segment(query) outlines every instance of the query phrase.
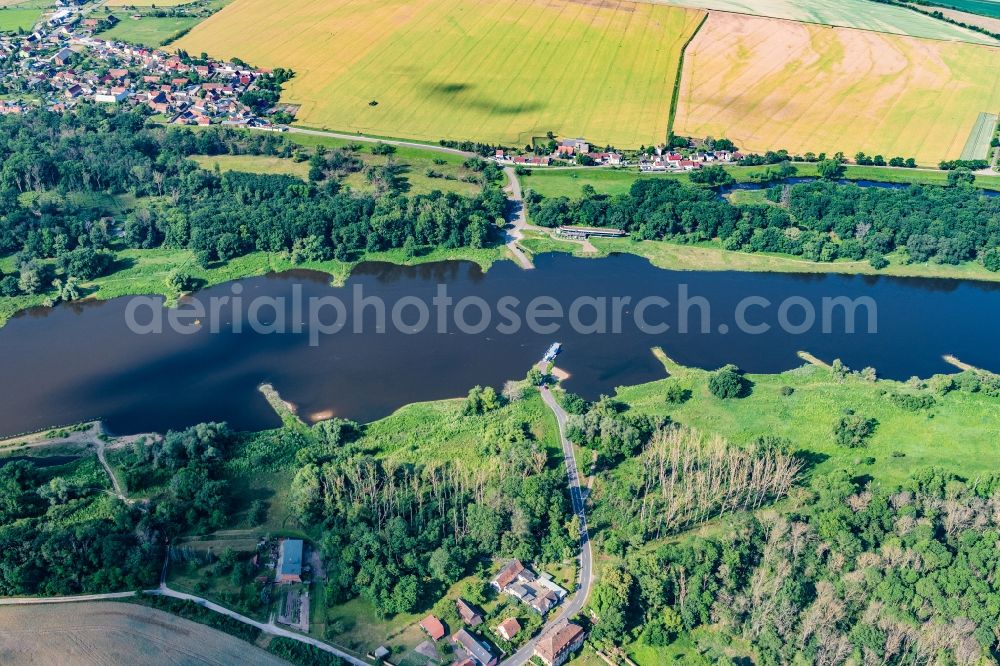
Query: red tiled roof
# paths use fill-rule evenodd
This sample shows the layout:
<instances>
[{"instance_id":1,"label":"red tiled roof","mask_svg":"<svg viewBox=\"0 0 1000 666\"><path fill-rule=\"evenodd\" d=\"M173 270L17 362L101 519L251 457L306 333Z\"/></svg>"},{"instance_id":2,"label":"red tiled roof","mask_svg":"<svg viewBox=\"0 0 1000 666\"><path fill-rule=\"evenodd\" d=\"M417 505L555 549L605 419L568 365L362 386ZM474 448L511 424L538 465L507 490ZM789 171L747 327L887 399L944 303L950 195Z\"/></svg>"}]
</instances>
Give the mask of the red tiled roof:
<instances>
[{"instance_id":1,"label":"red tiled roof","mask_svg":"<svg viewBox=\"0 0 1000 666\"><path fill-rule=\"evenodd\" d=\"M584 630L580 626L563 621L555 626L540 637L535 648L535 654L548 663L553 663L556 657L583 634Z\"/></svg>"},{"instance_id":2,"label":"red tiled roof","mask_svg":"<svg viewBox=\"0 0 1000 666\"><path fill-rule=\"evenodd\" d=\"M502 590L508 586L525 568L520 561L515 559L501 570L494 579L497 586Z\"/></svg>"},{"instance_id":3,"label":"red tiled roof","mask_svg":"<svg viewBox=\"0 0 1000 666\"><path fill-rule=\"evenodd\" d=\"M445 631L443 626L439 619L432 615L425 617L419 624L421 628L434 640L437 641L445 635Z\"/></svg>"},{"instance_id":4,"label":"red tiled roof","mask_svg":"<svg viewBox=\"0 0 1000 666\"><path fill-rule=\"evenodd\" d=\"M497 626L498 633L508 639L517 634L521 629L520 625L515 618L509 618Z\"/></svg>"}]
</instances>

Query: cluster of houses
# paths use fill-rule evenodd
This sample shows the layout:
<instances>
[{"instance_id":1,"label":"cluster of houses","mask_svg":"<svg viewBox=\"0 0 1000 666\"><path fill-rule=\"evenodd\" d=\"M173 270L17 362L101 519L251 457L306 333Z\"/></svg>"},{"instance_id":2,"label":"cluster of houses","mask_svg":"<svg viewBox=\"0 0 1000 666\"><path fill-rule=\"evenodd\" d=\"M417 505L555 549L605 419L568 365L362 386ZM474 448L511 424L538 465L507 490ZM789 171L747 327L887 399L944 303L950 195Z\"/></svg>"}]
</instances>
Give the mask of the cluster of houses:
<instances>
[{"instance_id":1,"label":"cluster of houses","mask_svg":"<svg viewBox=\"0 0 1000 666\"><path fill-rule=\"evenodd\" d=\"M61 112L83 101L111 104L147 106L177 124L198 125L223 124L256 127L268 126L271 122L256 115L253 109L240 102L241 95L254 87L266 70L253 70L226 62L210 60L194 64L164 51L99 38L93 34L99 23L108 19L89 19L74 9L66 8L58 11L29 35L0 37L0 59L16 55L14 65L0 72L0 80L11 90L24 90L26 96L42 100L43 105L54 111ZM32 107L27 103L7 102L0 106L0 114L23 113ZM90 65L74 64L83 61Z\"/></svg>"},{"instance_id":2,"label":"cluster of houses","mask_svg":"<svg viewBox=\"0 0 1000 666\"><path fill-rule=\"evenodd\" d=\"M582 138L562 140L551 155L545 156L510 154L504 150L496 150L495 159L498 163L528 166L550 166L554 160L575 160L579 155L586 156L593 165L600 166L623 166L627 164L622 154L615 152L592 152L590 144Z\"/></svg>"},{"instance_id":3,"label":"cluster of houses","mask_svg":"<svg viewBox=\"0 0 1000 666\"><path fill-rule=\"evenodd\" d=\"M566 591L544 576L538 576L518 560L512 560L491 581L491 585L497 592L513 596L543 616L566 597ZM455 601L457 614L464 626L450 635L455 658L451 666L496 666L500 659L492 646L470 631L484 623L483 611L460 597ZM582 646L585 636L583 628L564 619L547 628L537 640L533 649L534 656L546 666L561 666L571 654ZM437 658L436 642L442 640L448 633L443 623L433 615L429 615L418 624L429 638L415 650L433 661ZM516 618L507 618L492 628L493 633L505 641L512 641L523 629Z\"/></svg>"},{"instance_id":4,"label":"cluster of houses","mask_svg":"<svg viewBox=\"0 0 1000 666\"><path fill-rule=\"evenodd\" d=\"M491 586L498 592L513 596L539 614L544 615L561 602L566 596L567 592L548 577L537 575L520 561L515 559L504 567L491 581Z\"/></svg>"},{"instance_id":5,"label":"cluster of houses","mask_svg":"<svg viewBox=\"0 0 1000 666\"><path fill-rule=\"evenodd\" d=\"M452 634L452 640L455 658L454 666L496 666L498 659L490 645L464 628L462 628ZM430 640L436 642L444 638L447 633L443 624L437 617L430 615L422 620L419 624ZM470 626L477 626L482 623L482 615L463 600L459 599L456 603L461 617L464 623ZM423 644L417 647L416 651L432 659L436 659L436 648ZM472 624L470 620L474 620L476 624Z\"/></svg>"},{"instance_id":6,"label":"cluster of houses","mask_svg":"<svg viewBox=\"0 0 1000 666\"><path fill-rule=\"evenodd\" d=\"M502 149L496 150L495 159L498 163L519 166L547 166L563 164L568 161L576 161L579 156L585 156L584 164L595 166L627 166L630 162L619 152L594 152L587 141L578 138L561 140L550 155L514 154ZM691 171L712 163L734 163L744 156L738 152L725 150L705 151L697 151L686 154L658 147L653 155L639 154L637 158L640 170L646 172L675 171Z\"/></svg>"},{"instance_id":7,"label":"cluster of houses","mask_svg":"<svg viewBox=\"0 0 1000 666\"><path fill-rule=\"evenodd\" d=\"M743 158L742 153L725 150L707 151L698 151L686 156L677 152L658 149L654 155L640 160L639 165L640 170L646 172L671 171L692 171L709 164L718 163L726 164L735 162Z\"/></svg>"}]
</instances>

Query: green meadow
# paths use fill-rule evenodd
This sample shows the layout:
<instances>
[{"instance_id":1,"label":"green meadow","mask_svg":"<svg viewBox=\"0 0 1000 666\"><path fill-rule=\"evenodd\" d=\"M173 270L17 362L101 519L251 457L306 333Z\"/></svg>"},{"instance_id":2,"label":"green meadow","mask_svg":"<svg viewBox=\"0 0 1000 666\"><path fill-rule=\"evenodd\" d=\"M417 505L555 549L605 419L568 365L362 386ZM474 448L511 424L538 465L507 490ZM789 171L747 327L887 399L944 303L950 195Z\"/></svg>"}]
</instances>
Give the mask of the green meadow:
<instances>
[{"instance_id":1,"label":"green meadow","mask_svg":"<svg viewBox=\"0 0 1000 666\"><path fill-rule=\"evenodd\" d=\"M684 367L659 354L671 379L618 389L617 397L639 412L663 415L708 434L719 434L738 446L768 435L787 439L793 450L802 451L811 462L810 473L816 475L844 466L889 485L900 482L919 470L934 467L973 478L995 473L998 457L995 443L1000 440L1000 399L980 393L953 391L943 395L933 395L934 404L927 410L909 411L897 405L889 396L896 394L931 395L929 389L917 389L903 383L887 380L869 381L854 375L840 378L830 370L811 364L779 374L746 376L753 385L748 398L722 400L710 395L707 385L710 371ZM850 449L837 445L832 431L838 418L848 409L878 422L873 436L863 447ZM668 404L663 397L667 381L676 381L692 393L683 404Z\"/></svg>"}]
</instances>

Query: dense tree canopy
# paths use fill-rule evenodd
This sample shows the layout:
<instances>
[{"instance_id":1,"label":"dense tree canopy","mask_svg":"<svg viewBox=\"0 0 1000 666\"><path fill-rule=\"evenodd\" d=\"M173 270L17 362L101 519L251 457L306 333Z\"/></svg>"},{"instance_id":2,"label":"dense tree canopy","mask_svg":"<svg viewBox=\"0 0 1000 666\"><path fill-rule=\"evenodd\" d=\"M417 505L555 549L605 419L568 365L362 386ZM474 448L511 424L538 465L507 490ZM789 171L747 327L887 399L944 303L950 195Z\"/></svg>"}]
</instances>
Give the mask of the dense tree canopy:
<instances>
[{"instance_id":1,"label":"dense tree canopy","mask_svg":"<svg viewBox=\"0 0 1000 666\"><path fill-rule=\"evenodd\" d=\"M732 204L711 189L686 185L671 178L636 180L628 194L612 196L598 194L586 187L581 199L547 198L528 193L532 221L542 226L579 225L611 227L626 230L637 239L669 239L679 242L721 241L724 248L749 252L781 252L817 261L831 261L839 258L880 260L884 254L903 250L910 261L954 264L979 258L988 268L998 264L994 256L1000 246L1000 198L987 198L974 188L959 185L955 187L912 186L904 189L868 188L825 181L773 186L767 196L778 205Z\"/></svg>"},{"instance_id":2,"label":"dense tree canopy","mask_svg":"<svg viewBox=\"0 0 1000 666\"><path fill-rule=\"evenodd\" d=\"M996 654L1000 621L1000 551L996 546L1000 533L1000 478L972 482L930 471L895 489L867 486L844 471L819 478L802 506L785 515L740 520L726 537L694 538L629 553L626 568L635 581L626 586L621 574L612 580L627 593L616 606L605 601L603 593L594 597L599 611L610 604L614 625L654 646L678 629L677 620L688 630L708 623L751 642L760 664L813 663L931 663L972 664Z\"/></svg>"},{"instance_id":3,"label":"dense tree canopy","mask_svg":"<svg viewBox=\"0 0 1000 666\"><path fill-rule=\"evenodd\" d=\"M205 171L185 157L197 154L243 153L291 156L294 147L281 136L215 128L204 131L146 126L146 119L139 113L110 113L86 106L77 114L56 115L42 112L0 118L0 255L17 253L18 275L0 276L3 295L47 291L54 275L38 275L40 260L55 259L60 273L86 280L102 275L114 266L109 248L187 248L193 250L201 263L230 259L253 251L290 252L297 260L351 259L361 252L403 247L406 243L441 247L484 246L490 226L503 216L504 197L497 187L487 186L475 199L439 192L407 197L391 163L368 174L376 191L364 194L342 190L338 179L327 175L349 173L360 168L349 149L317 150L311 172L322 183L306 182L292 176ZM122 221L99 216L87 202L104 195L131 195L143 203ZM488 186L499 174L484 164L478 175Z\"/></svg>"}]
</instances>

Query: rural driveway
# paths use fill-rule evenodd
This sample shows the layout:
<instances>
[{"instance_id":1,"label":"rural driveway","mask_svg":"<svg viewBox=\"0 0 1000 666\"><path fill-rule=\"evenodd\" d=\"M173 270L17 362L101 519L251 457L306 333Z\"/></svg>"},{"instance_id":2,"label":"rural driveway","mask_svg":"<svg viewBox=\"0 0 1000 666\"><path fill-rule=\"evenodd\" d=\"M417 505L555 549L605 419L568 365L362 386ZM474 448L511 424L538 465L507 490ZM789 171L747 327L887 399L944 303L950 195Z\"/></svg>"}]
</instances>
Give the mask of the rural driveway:
<instances>
[{"instance_id":1,"label":"rural driveway","mask_svg":"<svg viewBox=\"0 0 1000 666\"><path fill-rule=\"evenodd\" d=\"M44 597L6 598L0 599L0 605L28 605L81 602L107 600L128 598L136 596L136 592L132 591L124 592L54 597Z\"/></svg>"},{"instance_id":2,"label":"rural driveway","mask_svg":"<svg viewBox=\"0 0 1000 666\"><path fill-rule=\"evenodd\" d=\"M508 180L508 185L505 191L508 196L508 203L506 213L506 221L510 227L505 230L505 239L506 245L522 269L534 269L533 263L518 244L524 237L524 231L528 226L524 204L519 180L513 168L507 166L504 170Z\"/></svg>"},{"instance_id":3,"label":"rural driveway","mask_svg":"<svg viewBox=\"0 0 1000 666\"><path fill-rule=\"evenodd\" d=\"M337 656L346 662L358 666L371 666L370 663L332 646L324 642L277 626L272 623L263 623L252 619L203 598L173 590L162 583L159 589L146 591L150 594L164 596L191 601L203 607L236 620L242 623L255 627L263 632L271 635L293 639L313 646Z\"/></svg>"},{"instance_id":4,"label":"rural driveway","mask_svg":"<svg viewBox=\"0 0 1000 666\"><path fill-rule=\"evenodd\" d=\"M588 598L593 582L592 553L585 511L585 504L580 485L573 446L565 434L568 415L551 393L547 386L542 386L540 390L541 397L556 417L563 451L572 506L574 512L580 521L580 528L579 587L574 596L562 606L558 615L547 624L539 635L554 624L564 619L569 619L581 612ZM538 640L537 635L514 654L502 662L503 666L521 666L530 660Z\"/></svg>"}]
</instances>

